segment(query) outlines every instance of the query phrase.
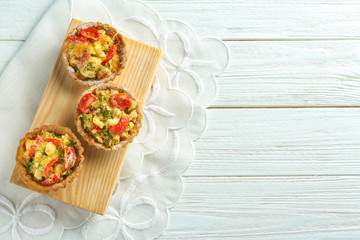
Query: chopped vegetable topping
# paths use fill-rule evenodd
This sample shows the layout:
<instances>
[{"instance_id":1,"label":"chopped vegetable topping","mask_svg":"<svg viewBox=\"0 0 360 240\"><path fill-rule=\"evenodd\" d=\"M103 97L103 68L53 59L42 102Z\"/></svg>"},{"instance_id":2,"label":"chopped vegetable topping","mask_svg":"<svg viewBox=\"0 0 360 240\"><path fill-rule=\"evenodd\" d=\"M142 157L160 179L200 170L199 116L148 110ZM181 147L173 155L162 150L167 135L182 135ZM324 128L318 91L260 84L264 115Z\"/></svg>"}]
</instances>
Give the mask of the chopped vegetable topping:
<instances>
[{"instance_id":1,"label":"chopped vegetable topping","mask_svg":"<svg viewBox=\"0 0 360 240\"><path fill-rule=\"evenodd\" d=\"M91 93L98 101L90 103L92 104L86 109L92 109L87 112L80 113L79 117L84 131L94 138L95 141L104 145L110 148L131 136L136 132L136 123L138 120L137 106L138 102L132 99L127 93L112 89L100 90L96 89Z\"/></svg>"},{"instance_id":2,"label":"chopped vegetable topping","mask_svg":"<svg viewBox=\"0 0 360 240\"><path fill-rule=\"evenodd\" d=\"M28 139L25 144L26 149L24 156L23 165L27 168L27 172L33 176L34 180L38 182L42 185L47 186L54 184L62 180L66 176L70 175L77 159L76 151L72 147L74 143L68 134L58 135L52 132L44 131L34 139Z\"/></svg>"},{"instance_id":3,"label":"chopped vegetable topping","mask_svg":"<svg viewBox=\"0 0 360 240\"><path fill-rule=\"evenodd\" d=\"M109 36L104 29L98 29L91 27L79 31L74 35L70 35L66 38L69 40L66 51L69 64L73 67L78 78L85 80L98 80L111 76L118 68L120 61L120 54L114 38Z\"/></svg>"}]
</instances>

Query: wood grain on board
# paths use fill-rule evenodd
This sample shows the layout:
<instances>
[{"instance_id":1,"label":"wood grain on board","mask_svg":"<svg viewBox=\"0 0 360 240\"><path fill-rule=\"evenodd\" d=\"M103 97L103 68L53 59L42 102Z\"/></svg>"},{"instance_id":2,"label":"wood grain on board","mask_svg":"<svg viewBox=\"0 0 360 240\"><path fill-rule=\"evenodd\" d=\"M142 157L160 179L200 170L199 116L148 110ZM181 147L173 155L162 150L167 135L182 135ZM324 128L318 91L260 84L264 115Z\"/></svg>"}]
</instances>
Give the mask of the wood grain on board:
<instances>
[{"instance_id":1,"label":"wood grain on board","mask_svg":"<svg viewBox=\"0 0 360 240\"><path fill-rule=\"evenodd\" d=\"M73 183L69 184L64 189L44 194L51 197L99 214L105 214L118 179L128 148L130 144L117 151L106 152L89 146L82 140L82 144L85 149L84 155L85 159L82 170L79 177L75 179ZM73 132L76 132L74 121L75 108L81 94L87 87L74 82L68 74L61 60L61 53L60 53L34 118L31 129L46 124L60 124L71 128ZM111 83L119 85L129 90L139 102L142 109L157 72L160 62L162 54L161 50L155 48L127 38L125 38L126 45L127 59L125 68L117 78ZM27 187L21 180L16 170L14 170L10 181L15 184L23 187ZM70 25L69 30L81 24L81 21L74 19Z\"/></svg>"}]
</instances>

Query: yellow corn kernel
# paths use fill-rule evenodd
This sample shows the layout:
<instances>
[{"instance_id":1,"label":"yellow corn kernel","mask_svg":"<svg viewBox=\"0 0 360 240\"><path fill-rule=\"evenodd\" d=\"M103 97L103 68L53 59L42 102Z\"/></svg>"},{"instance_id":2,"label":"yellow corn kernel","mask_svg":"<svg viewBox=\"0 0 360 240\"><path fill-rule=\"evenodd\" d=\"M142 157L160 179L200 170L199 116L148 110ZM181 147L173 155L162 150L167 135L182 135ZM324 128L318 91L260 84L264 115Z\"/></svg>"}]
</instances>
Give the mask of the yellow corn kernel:
<instances>
[{"instance_id":1,"label":"yellow corn kernel","mask_svg":"<svg viewBox=\"0 0 360 240\"><path fill-rule=\"evenodd\" d=\"M103 128L105 124L103 121L102 122L98 116L95 116L93 119L93 123L101 128Z\"/></svg>"},{"instance_id":2,"label":"yellow corn kernel","mask_svg":"<svg viewBox=\"0 0 360 240\"><path fill-rule=\"evenodd\" d=\"M118 90L112 89L110 91L111 96L113 94L118 94L120 92Z\"/></svg>"},{"instance_id":3,"label":"yellow corn kernel","mask_svg":"<svg viewBox=\"0 0 360 240\"><path fill-rule=\"evenodd\" d=\"M114 143L114 144L118 144L120 141L120 135L114 135L113 139Z\"/></svg>"},{"instance_id":4,"label":"yellow corn kernel","mask_svg":"<svg viewBox=\"0 0 360 240\"><path fill-rule=\"evenodd\" d=\"M49 156L54 155L54 154L56 151L56 147L53 143L49 142L45 144L45 153Z\"/></svg>"},{"instance_id":5,"label":"yellow corn kernel","mask_svg":"<svg viewBox=\"0 0 360 240\"><path fill-rule=\"evenodd\" d=\"M123 111L119 110L121 109L115 108L114 107L112 114L113 117L116 118L121 118L123 115Z\"/></svg>"},{"instance_id":6,"label":"yellow corn kernel","mask_svg":"<svg viewBox=\"0 0 360 240\"><path fill-rule=\"evenodd\" d=\"M130 121L136 121L136 120L138 116L138 114L136 110L134 110L130 113L129 117Z\"/></svg>"},{"instance_id":7,"label":"yellow corn kernel","mask_svg":"<svg viewBox=\"0 0 360 240\"><path fill-rule=\"evenodd\" d=\"M129 109L130 111L135 109L137 106L137 101L131 99L131 103L129 107Z\"/></svg>"},{"instance_id":8,"label":"yellow corn kernel","mask_svg":"<svg viewBox=\"0 0 360 240\"><path fill-rule=\"evenodd\" d=\"M104 142L103 138L99 135L96 135L96 138L98 142L103 143L104 143Z\"/></svg>"},{"instance_id":9,"label":"yellow corn kernel","mask_svg":"<svg viewBox=\"0 0 360 240\"><path fill-rule=\"evenodd\" d=\"M114 119L109 119L106 123L109 125L107 126L112 126L116 125L119 121L121 119L117 118L112 118Z\"/></svg>"}]
</instances>

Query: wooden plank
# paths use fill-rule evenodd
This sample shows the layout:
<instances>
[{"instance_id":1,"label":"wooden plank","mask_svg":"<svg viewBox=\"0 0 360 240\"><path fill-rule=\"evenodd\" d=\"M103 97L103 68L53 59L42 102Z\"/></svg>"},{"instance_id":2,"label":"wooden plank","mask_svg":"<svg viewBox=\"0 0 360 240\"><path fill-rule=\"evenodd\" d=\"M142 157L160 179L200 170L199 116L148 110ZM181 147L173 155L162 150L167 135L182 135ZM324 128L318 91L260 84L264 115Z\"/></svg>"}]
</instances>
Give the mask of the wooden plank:
<instances>
[{"instance_id":1,"label":"wooden plank","mask_svg":"<svg viewBox=\"0 0 360 240\"><path fill-rule=\"evenodd\" d=\"M85 143L81 142L85 150L84 155L85 159L82 171L79 177L74 180L74 182L55 192L46 193L46 195L54 198L99 214L104 214L109 204L114 188L118 181L119 176L129 145L117 151L106 152L89 146ZM46 124L60 124L71 128L74 133L76 131L74 120L75 107L82 92L87 88L77 83L68 75L62 62L60 53L31 126L31 129ZM122 86L130 91L139 102L141 109L145 101L149 91L155 78L160 62L162 54L161 50L149 46L130 39L125 38L127 55L127 62L125 68L120 75L112 83ZM11 178L11 182L23 187L27 187L20 179L17 171L15 169ZM73 20L69 28L70 30L82 23L81 21Z\"/></svg>"},{"instance_id":2,"label":"wooden plank","mask_svg":"<svg viewBox=\"0 0 360 240\"><path fill-rule=\"evenodd\" d=\"M360 3L356 0L323 1L315 0L270 0L266 1L260 0L239 0L235 1L231 0L207 1L203 0L185 1L153 0L146 0L146 2L160 14L163 18L176 19L182 20L191 25L200 36L215 36L222 39L235 40L274 39L360 39L360 34L358 30L360 26Z\"/></svg>"},{"instance_id":3,"label":"wooden plank","mask_svg":"<svg viewBox=\"0 0 360 240\"><path fill-rule=\"evenodd\" d=\"M212 107L259 107L326 106L360 106L360 97L358 93L360 89L359 71L360 67L360 41L342 41L249 41L227 42L231 52L231 59L228 71L217 77L218 87L218 93Z\"/></svg>"},{"instance_id":4,"label":"wooden plank","mask_svg":"<svg viewBox=\"0 0 360 240\"><path fill-rule=\"evenodd\" d=\"M191 177L183 178L185 188L181 198L171 210L171 218L170 223L165 233L160 239L223 239L268 240L282 239L288 240L331 239L358 239L360 235L360 177L338 177L334 176L314 177L306 177Z\"/></svg>"},{"instance_id":5,"label":"wooden plank","mask_svg":"<svg viewBox=\"0 0 360 240\"><path fill-rule=\"evenodd\" d=\"M187 1L147 0L144 2L157 11L162 18L177 19L185 22L192 26L199 36L215 36L219 38L231 40L284 39L360 39L360 34L358 30L360 26L360 3L356 0L339 0L335 2L312 0L273 0L269 1L257 0L240 0L234 1L230 0L208 1L201 0ZM54 0L25 1L1 1L2 7L0 18L0 30L4 32L2 40L6 39L25 40L35 24ZM7 19L12 19L10 28Z\"/></svg>"},{"instance_id":6,"label":"wooden plank","mask_svg":"<svg viewBox=\"0 0 360 240\"><path fill-rule=\"evenodd\" d=\"M189 168L185 173L186 176L265 176L288 175L351 175L360 173L360 108L300 109L294 109L215 109L207 110L208 122L207 129L201 138L194 144L195 152L195 158Z\"/></svg>"}]
</instances>

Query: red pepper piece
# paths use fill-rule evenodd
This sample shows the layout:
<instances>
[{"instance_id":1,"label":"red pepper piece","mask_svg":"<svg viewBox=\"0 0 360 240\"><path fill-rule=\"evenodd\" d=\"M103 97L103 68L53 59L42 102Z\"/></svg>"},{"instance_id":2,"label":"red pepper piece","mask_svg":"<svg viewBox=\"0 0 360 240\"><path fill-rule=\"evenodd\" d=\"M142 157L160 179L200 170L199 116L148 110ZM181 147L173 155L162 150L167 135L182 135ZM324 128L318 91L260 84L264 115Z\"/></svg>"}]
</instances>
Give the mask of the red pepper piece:
<instances>
[{"instance_id":1,"label":"red pepper piece","mask_svg":"<svg viewBox=\"0 0 360 240\"><path fill-rule=\"evenodd\" d=\"M121 118L121 119L118 123L118 124L114 126L109 128L109 131L113 134L120 134L124 131L125 131L129 123L129 119L128 115L125 115L125 116Z\"/></svg>"},{"instance_id":2,"label":"red pepper piece","mask_svg":"<svg viewBox=\"0 0 360 240\"><path fill-rule=\"evenodd\" d=\"M117 50L117 47L114 43L110 48L105 58L102 62L102 64L105 64L109 62L114 56Z\"/></svg>"},{"instance_id":3,"label":"red pepper piece","mask_svg":"<svg viewBox=\"0 0 360 240\"><path fill-rule=\"evenodd\" d=\"M96 29L92 27L93 28L88 28L80 30L78 34L78 35L83 37L94 41L98 41L100 38L100 34Z\"/></svg>"},{"instance_id":4,"label":"red pepper piece","mask_svg":"<svg viewBox=\"0 0 360 240\"><path fill-rule=\"evenodd\" d=\"M79 110L84 113L89 113L91 110L91 106L94 102L98 101L97 97L96 97L91 93L87 93L80 101L79 106Z\"/></svg>"}]
</instances>

